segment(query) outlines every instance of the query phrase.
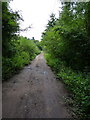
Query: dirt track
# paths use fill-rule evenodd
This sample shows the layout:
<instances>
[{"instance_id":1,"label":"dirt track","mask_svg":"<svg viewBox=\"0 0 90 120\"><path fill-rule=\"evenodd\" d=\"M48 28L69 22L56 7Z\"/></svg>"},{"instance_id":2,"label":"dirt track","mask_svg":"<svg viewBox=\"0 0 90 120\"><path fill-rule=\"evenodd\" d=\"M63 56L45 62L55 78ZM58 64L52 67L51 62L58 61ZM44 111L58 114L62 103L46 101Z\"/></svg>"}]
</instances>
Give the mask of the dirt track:
<instances>
[{"instance_id":1,"label":"dirt track","mask_svg":"<svg viewBox=\"0 0 90 120\"><path fill-rule=\"evenodd\" d=\"M67 92L64 87L64 86L60 81L56 80L55 76L51 70L50 67L48 67L44 58L43 54L39 54L34 61L32 61L31 65L26 66L23 70L20 71L20 73L11 78L8 82L4 82L3 85L3 118L72 118L69 116L71 116L69 111L66 107L65 105L64 98L65 97L67 96Z\"/></svg>"}]
</instances>

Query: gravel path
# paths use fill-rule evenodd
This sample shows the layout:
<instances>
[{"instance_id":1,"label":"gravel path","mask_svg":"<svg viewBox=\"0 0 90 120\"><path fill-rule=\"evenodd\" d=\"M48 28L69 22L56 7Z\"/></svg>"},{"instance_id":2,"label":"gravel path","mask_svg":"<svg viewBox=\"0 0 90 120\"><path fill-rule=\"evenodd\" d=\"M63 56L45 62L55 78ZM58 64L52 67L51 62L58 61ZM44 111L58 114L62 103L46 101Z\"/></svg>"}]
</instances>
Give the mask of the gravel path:
<instances>
[{"instance_id":1,"label":"gravel path","mask_svg":"<svg viewBox=\"0 0 90 120\"><path fill-rule=\"evenodd\" d=\"M54 74L48 65L47 65L45 60L43 54L40 54L33 60L31 64L25 67L24 68L24 69L20 71L20 73L15 75L8 81L3 83L3 106L2 104L3 110L2 109L3 114L3 118L71 118L70 112L68 108L67 110L64 100L64 97L67 97L68 94L64 86L61 82L56 79Z\"/></svg>"}]
</instances>

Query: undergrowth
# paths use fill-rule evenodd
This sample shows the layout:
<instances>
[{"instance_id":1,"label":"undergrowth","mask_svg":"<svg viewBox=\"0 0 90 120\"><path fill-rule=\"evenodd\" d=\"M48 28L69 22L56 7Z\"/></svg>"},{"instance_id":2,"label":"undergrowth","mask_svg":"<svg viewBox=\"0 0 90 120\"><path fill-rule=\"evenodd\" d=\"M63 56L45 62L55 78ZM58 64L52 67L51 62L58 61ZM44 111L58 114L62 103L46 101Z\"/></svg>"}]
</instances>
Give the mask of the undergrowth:
<instances>
[{"instance_id":1,"label":"undergrowth","mask_svg":"<svg viewBox=\"0 0 90 120\"><path fill-rule=\"evenodd\" d=\"M53 57L49 54L45 54L45 57L49 66L51 66L51 67L56 73L58 77L58 78L62 79L62 80L66 85L67 89L70 91L72 99L73 99L75 104L72 104L72 107L76 107L75 111L73 112L75 112L77 116L79 116L80 119L84 118L87 119L85 118L90 118L90 114L89 116L90 112L89 110L90 106L90 90L89 92L90 88L90 73L86 74L87 73L77 72L68 67L66 67L64 63L58 59Z\"/></svg>"},{"instance_id":2,"label":"undergrowth","mask_svg":"<svg viewBox=\"0 0 90 120\"><path fill-rule=\"evenodd\" d=\"M9 52L8 56L4 57L2 57L2 75L3 81L8 79L9 78L15 73L24 67L24 66L29 64L36 56L36 55L40 53L40 51L34 42L28 39L23 37L19 37L18 40L12 40L10 47L9 48L13 51Z\"/></svg>"}]
</instances>

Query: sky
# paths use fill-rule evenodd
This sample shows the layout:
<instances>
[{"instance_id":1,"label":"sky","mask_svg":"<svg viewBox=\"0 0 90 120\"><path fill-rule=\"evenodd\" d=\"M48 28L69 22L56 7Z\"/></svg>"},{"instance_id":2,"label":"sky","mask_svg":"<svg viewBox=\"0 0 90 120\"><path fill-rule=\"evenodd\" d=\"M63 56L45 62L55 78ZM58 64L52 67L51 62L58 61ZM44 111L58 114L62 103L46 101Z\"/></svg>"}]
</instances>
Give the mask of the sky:
<instances>
[{"instance_id":1,"label":"sky","mask_svg":"<svg viewBox=\"0 0 90 120\"><path fill-rule=\"evenodd\" d=\"M52 13L56 14L56 18L60 17L59 16L60 4L60 0L14 0L9 3L11 4L9 4L13 11L15 11L19 10L21 12L19 13L23 15L22 16L24 20L24 21L20 23L21 30L22 29L23 29L31 25L32 28L28 30L30 31L20 32L20 36L21 35L25 37L27 37L31 39L33 36L36 40L40 40L41 39L41 35L43 31L44 32L46 26L48 22L48 21L50 18L51 13Z\"/></svg>"}]
</instances>

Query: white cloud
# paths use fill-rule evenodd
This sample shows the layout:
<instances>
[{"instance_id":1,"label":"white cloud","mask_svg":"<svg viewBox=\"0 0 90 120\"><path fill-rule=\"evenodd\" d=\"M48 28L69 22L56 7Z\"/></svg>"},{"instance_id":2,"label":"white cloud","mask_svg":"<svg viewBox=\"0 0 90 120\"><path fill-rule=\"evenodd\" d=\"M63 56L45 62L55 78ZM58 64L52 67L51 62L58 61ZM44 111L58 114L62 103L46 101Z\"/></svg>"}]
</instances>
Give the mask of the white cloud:
<instances>
[{"instance_id":1,"label":"white cloud","mask_svg":"<svg viewBox=\"0 0 90 120\"><path fill-rule=\"evenodd\" d=\"M59 0L14 0L10 2L10 6L14 11L17 10L21 10L22 12L21 11L24 20L25 21L21 23L21 28L23 28L27 27L32 24L32 29L29 30L31 31L23 32L19 33L23 36L27 36L28 38L32 38L34 35L35 39L36 39L40 40L41 38L41 34L44 30L47 23L48 23L49 17L50 16L52 12L56 14L56 16L57 18L59 14L58 10L59 11L60 4Z\"/></svg>"}]
</instances>

